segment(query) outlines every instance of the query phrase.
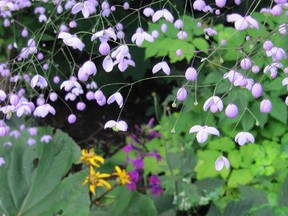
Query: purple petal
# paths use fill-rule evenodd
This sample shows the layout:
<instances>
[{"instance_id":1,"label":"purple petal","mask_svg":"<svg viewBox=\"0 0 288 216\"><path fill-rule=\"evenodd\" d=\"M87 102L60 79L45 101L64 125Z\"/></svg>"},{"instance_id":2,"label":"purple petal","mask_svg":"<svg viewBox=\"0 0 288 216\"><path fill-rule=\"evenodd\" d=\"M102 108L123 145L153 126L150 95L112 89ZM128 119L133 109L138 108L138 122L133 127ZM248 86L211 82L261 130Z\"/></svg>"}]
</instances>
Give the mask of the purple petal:
<instances>
[{"instance_id":1,"label":"purple petal","mask_svg":"<svg viewBox=\"0 0 288 216\"><path fill-rule=\"evenodd\" d=\"M106 72L111 72L113 69L113 61L112 59L108 54L104 59L102 64L103 68Z\"/></svg>"},{"instance_id":2,"label":"purple petal","mask_svg":"<svg viewBox=\"0 0 288 216\"><path fill-rule=\"evenodd\" d=\"M220 134L218 130L216 128L212 127L205 127L205 131L211 134L215 135L220 136Z\"/></svg>"},{"instance_id":3,"label":"purple petal","mask_svg":"<svg viewBox=\"0 0 288 216\"><path fill-rule=\"evenodd\" d=\"M78 3L74 5L71 11L72 13L73 14L77 14L80 10L81 12L82 7L82 3Z\"/></svg>"},{"instance_id":4,"label":"purple petal","mask_svg":"<svg viewBox=\"0 0 288 216\"><path fill-rule=\"evenodd\" d=\"M158 21L163 15L163 11L161 10L157 10L159 11L156 11L152 17L152 22L154 22L154 23Z\"/></svg>"},{"instance_id":5,"label":"purple petal","mask_svg":"<svg viewBox=\"0 0 288 216\"><path fill-rule=\"evenodd\" d=\"M153 75L154 74L158 72L162 67L162 62L157 63L153 68L152 71Z\"/></svg>"}]
</instances>

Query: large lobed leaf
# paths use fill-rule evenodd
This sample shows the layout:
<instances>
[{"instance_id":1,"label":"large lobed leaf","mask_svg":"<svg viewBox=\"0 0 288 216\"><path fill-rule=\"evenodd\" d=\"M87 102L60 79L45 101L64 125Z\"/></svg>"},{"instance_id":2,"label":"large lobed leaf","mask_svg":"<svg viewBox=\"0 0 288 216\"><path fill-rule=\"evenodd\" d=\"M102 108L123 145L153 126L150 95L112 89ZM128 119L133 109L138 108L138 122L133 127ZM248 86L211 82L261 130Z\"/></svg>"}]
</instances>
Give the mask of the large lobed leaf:
<instances>
[{"instance_id":1,"label":"large lobed leaf","mask_svg":"<svg viewBox=\"0 0 288 216\"><path fill-rule=\"evenodd\" d=\"M80 185L83 180L84 176L83 172L65 177L74 162L75 164L80 156L80 149L72 139L66 134L59 130L53 135L53 139L47 144L39 141L42 134L52 134L52 129L39 129L39 136L35 138L36 143L33 147L26 144L29 137L27 131L22 132L21 136L16 140L12 141L13 147L5 147L1 145L0 150L0 154L5 158L6 164L1 168L0 177L0 212L10 215L53 215L60 213L66 215L70 212L78 212L78 215L88 215L89 209L89 200L87 188ZM2 138L0 141L5 142L8 138ZM81 208L78 207L81 203Z\"/></svg>"}]
</instances>

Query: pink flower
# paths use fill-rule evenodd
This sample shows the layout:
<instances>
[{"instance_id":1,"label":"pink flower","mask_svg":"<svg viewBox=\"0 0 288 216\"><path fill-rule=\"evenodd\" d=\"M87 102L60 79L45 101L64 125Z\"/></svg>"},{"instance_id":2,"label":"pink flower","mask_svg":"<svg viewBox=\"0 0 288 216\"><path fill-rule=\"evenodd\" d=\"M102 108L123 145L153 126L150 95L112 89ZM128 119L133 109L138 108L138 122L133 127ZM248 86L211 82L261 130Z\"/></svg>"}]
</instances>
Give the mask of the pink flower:
<instances>
[{"instance_id":1,"label":"pink flower","mask_svg":"<svg viewBox=\"0 0 288 216\"><path fill-rule=\"evenodd\" d=\"M225 157L221 155L221 156L216 159L215 164L215 169L218 171L222 170L225 165L226 169L229 169L230 168L230 164L229 160Z\"/></svg>"},{"instance_id":2,"label":"pink flower","mask_svg":"<svg viewBox=\"0 0 288 216\"><path fill-rule=\"evenodd\" d=\"M236 142L241 146L245 144L250 142L253 143L255 142L254 136L251 133L247 132L240 132L236 135L235 139L235 143Z\"/></svg>"},{"instance_id":3,"label":"pink flower","mask_svg":"<svg viewBox=\"0 0 288 216\"><path fill-rule=\"evenodd\" d=\"M286 57L286 55L285 51L281 48L276 47L272 47L271 49L266 51L266 55L269 57L272 57L273 62L275 62L279 61L284 58Z\"/></svg>"},{"instance_id":4,"label":"pink flower","mask_svg":"<svg viewBox=\"0 0 288 216\"><path fill-rule=\"evenodd\" d=\"M104 125L104 129L109 128L113 128L114 131L127 131L128 127L127 123L124 121L122 120L118 121L110 120Z\"/></svg>"},{"instance_id":5,"label":"pink flower","mask_svg":"<svg viewBox=\"0 0 288 216\"><path fill-rule=\"evenodd\" d=\"M166 21L167 20L169 22L173 23L174 19L173 15L166 9L161 9L163 10L159 10L154 13L152 17L152 21L155 23L156 22L161 18L164 17Z\"/></svg>"},{"instance_id":6,"label":"pink flower","mask_svg":"<svg viewBox=\"0 0 288 216\"><path fill-rule=\"evenodd\" d=\"M257 20L253 19L251 16L247 16L243 17L240 15L236 13L232 13L234 14L227 15L227 22L235 22L235 26L236 30L243 30L249 27L250 28L254 28L259 29L258 23Z\"/></svg>"},{"instance_id":7,"label":"pink flower","mask_svg":"<svg viewBox=\"0 0 288 216\"><path fill-rule=\"evenodd\" d=\"M197 132L196 138L199 143L203 143L208 139L208 135L211 134L219 136L220 134L218 130L216 128L207 126L207 125L202 126L198 125L196 125L190 128L189 133L192 133Z\"/></svg>"},{"instance_id":8,"label":"pink flower","mask_svg":"<svg viewBox=\"0 0 288 216\"><path fill-rule=\"evenodd\" d=\"M108 98L107 103L108 104L110 104L114 102L115 100L119 106L119 108L122 108L123 104L123 99L122 95L118 92L115 93Z\"/></svg>"},{"instance_id":9,"label":"pink flower","mask_svg":"<svg viewBox=\"0 0 288 216\"><path fill-rule=\"evenodd\" d=\"M31 80L30 84L33 89L37 86L41 88L42 89L46 88L48 85L47 81L46 80L43 76L37 74L37 75L34 76Z\"/></svg>"},{"instance_id":10,"label":"pink flower","mask_svg":"<svg viewBox=\"0 0 288 216\"><path fill-rule=\"evenodd\" d=\"M72 35L68 33L64 32L61 32L58 36L58 38L63 39L63 41L67 46L71 46L74 49L79 49L81 52L85 46L85 45L76 35Z\"/></svg>"},{"instance_id":11,"label":"pink flower","mask_svg":"<svg viewBox=\"0 0 288 216\"><path fill-rule=\"evenodd\" d=\"M207 99L205 103L204 102L203 110L206 111L210 108L210 110L213 114L214 113L218 111L222 111L223 107L222 99L217 96L213 96L208 99Z\"/></svg>"},{"instance_id":12,"label":"pink flower","mask_svg":"<svg viewBox=\"0 0 288 216\"><path fill-rule=\"evenodd\" d=\"M43 104L45 105L41 105L39 106L35 109L33 114L35 115L33 116L41 117L43 118L47 116L49 112L50 113L54 115L55 115L56 112L54 108L49 104Z\"/></svg>"},{"instance_id":13,"label":"pink flower","mask_svg":"<svg viewBox=\"0 0 288 216\"><path fill-rule=\"evenodd\" d=\"M166 75L170 75L170 68L166 62L164 61L158 63L153 67L152 72L154 74L161 70L161 68Z\"/></svg>"}]
</instances>

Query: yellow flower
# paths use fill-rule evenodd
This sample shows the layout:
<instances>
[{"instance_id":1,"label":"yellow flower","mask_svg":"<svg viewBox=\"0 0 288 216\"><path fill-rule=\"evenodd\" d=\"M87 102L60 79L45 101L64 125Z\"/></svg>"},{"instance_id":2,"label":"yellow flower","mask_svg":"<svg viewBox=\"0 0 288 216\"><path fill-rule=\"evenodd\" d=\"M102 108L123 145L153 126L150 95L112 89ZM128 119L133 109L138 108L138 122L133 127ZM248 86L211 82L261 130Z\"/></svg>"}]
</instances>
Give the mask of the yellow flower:
<instances>
[{"instance_id":1,"label":"yellow flower","mask_svg":"<svg viewBox=\"0 0 288 216\"><path fill-rule=\"evenodd\" d=\"M104 186L108 189L111 189L111 185L105 180L102 178L106 178L112 176L109 174L102 174L99 172L95 172L94 168L91 165L90 167L90 172L89 176L85 177L85 179L82 184L83 185L89 183L89 189L94 195L96 194L95 189L96 187L100 187Z\"/></svg>"},{"instance_id":2,"label":"yellow flower","mask_svg":"<svg viewBox=\"0 0 288 216\"><path fill-rule=\"evenodd\" d=\"M130 177L127 173L126 170L123 169L122 171L119 166L116 166L115 169L117 171L112 174L115 175L119 177L121 181L121 184L124 185L128 183L130 183Z\"/></svg>"},{"instance_id":3,"label":"yellow flower","mask_svg":"<svg viewBox=\"0 0 288 216\"><path fill-rule=\"evenodd\" d=\"M100 167L99 166L98 162L104 163L104 158L100 156L96 155L95 156L94 149L92 148L88 151L90 152L86 151L88 150L82 149L82 157L81 155L80 160L84 162L87 165L92 165L96 167Z\"/></svg>"}]
</instances>

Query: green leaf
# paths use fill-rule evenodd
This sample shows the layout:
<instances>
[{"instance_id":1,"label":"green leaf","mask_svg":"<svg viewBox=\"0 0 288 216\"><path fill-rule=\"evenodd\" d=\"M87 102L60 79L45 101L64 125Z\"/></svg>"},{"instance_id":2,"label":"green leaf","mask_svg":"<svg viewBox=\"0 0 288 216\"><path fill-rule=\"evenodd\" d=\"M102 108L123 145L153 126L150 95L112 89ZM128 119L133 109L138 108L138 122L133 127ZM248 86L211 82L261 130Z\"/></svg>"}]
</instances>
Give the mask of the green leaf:
<instances>
[{"instance_id":1,"label":"green leaf","mask_svg":"<svg viewBox=\"0 0 288 216\"><path fill-rule=\"evenodd\" d=\"M170 48L169 53L170 63L174 63L178 61L180 61L186 58L189 63L191 59L192 59L194 55L195 47L191 44L189 43L185 40L181 40L175 39L173 43L171 44L170 44ZM182 55L181 57L177 56L176 53L176 51L179 49L181 49L183 54ZM166 47L169 46L167 43L166 46Z\"/></svg>"},{"instance_id":2,"label":"green leaf","mask_svg":"<svg viewBox=\"0 0 288 216\"><path fill-rule=\"evenodd\" d=\"M2 210L9 215L52 215L61 210L64 212L71 212L75 206L71 206L71 201L82 203L82 208L77 210L81 214L87 212L89 205L88 189L81 186L83 179L83 174L74 175L64 178L73 163L77 162L81 154L79 148L73 140L66 134L59 130L53 135L53 139L47 144L39 141L40 137L44 134L52 134L52 129L39 129L39 136L35 138L37 143L30 148L26 143L30 136L27 131L22 132L21 136L13 142L13 147L7 147L9 151L6 150L5 158L7 162L4 171L0 173L0 201ZM0 156L4 152L1 148ZM2 138L1 141L6 139Z\"/></svg>"},{"instance_id":3,"label":"green leaf","mask_svg":"<svg viewBox=\"0 0 288 216\"><path fill-rule=\"evenodd\" d=\"M287 207L288 205L288 176L286 176L286 178L282 185L280 190L279 193L279 206L282 207Z\"/></svg>"},{"instance_id":4,"label":"green leaf","mask_svg":"<svg viewBox=\"0 0 288 216\"><path fill-rule=\"evenodd\" d=\"M228 180L227 186L230 188L236 188L240 185L239 184L245 185L249 183L253 180L253 176L250 170L251 169L239 169L237 170L232 170L231 174Z\"/></svg>"},{"instance_id":5,"label":"green leaf","mask_svg":"<svg viewBox=\"0 0 288 216\"><path fill-rule=\"evenodd\" d=\"M224 216L236 216L234 215L241 216L247 216L250 209L252 205L252 204L251 200L242 200L244 201L234 202L235 201L228 203L227 207L226 207L224 212Z\"/></svg>"},{"instance_id":6,"label":"green leaf","mask_svg":"<svg viewBox=\"0 0 288 216\"><path fill-rule=\"evenodd\" d=\"M282 100L278 98L273 98L271 99L272 105L272 109L270 113L271 117L272 115L273 117L286 125L287 125L287 108L283 100Z\"/></svg>"},{"instance_id":7,"label":"green leaf","mask_svg":"<svg viewBox=\"0 0 288 216\"><path fill-rule=\"evenodd\" d=\"M207 41L205 39L201 38L196 38L192 40L192 44L199 50L203 52L208 53L209 45Z\"/></svg>"},{"instance_id":8,"label":"green leaf","mask_svg":"<svg viewBox=\"0 0 288 216\"><path fill-rule=\"evenodd\" d=\"M268 204L268 200L267 200L265 191L264 190L256 189L257 188L241 185L239 187L241 199L243 200L247 200L249 199L253 201L253 206L256 207L263 204Z\"/></svg>"}]
</instances>

